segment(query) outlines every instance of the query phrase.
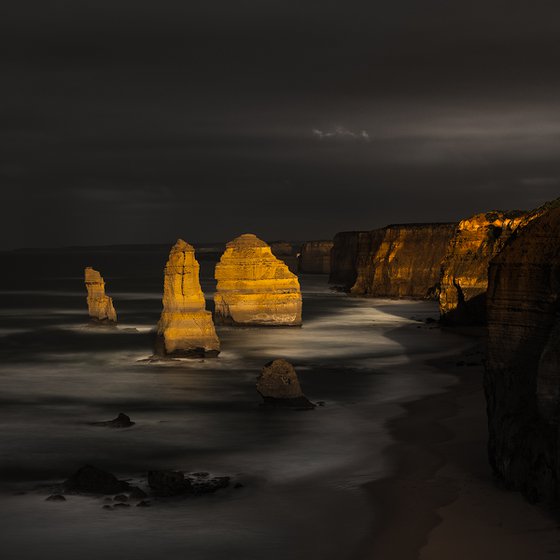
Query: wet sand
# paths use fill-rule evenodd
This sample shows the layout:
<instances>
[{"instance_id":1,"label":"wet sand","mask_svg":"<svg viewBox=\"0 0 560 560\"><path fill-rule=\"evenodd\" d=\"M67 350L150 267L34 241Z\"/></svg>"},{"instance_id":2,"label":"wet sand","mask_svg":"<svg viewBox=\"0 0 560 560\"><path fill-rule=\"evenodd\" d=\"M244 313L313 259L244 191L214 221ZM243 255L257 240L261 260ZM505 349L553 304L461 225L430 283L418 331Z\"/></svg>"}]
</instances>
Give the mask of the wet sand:
<instances>
[{"instance_id":1,"label":"wet sand","mask_svg":"<svg viewBox=\"0 0 560 560\"><path fill-rule=\"evenodd\" d=\"M391 421L388 426L395 442L387 451L395 469L393 476L366 485L366 489L383 514L377 521L372 536L356 557L389 560L478 560L504 558L511 560L531 560L560 557L560 515L544 507L528 503L520 493L503 489L494 478L488 463L486 446L487 436L485 401L483 391L482 351L475 347L462 356L440 360L429 364L453 375L458 381L444 392L404 405L405 414Z\"/></svg>"}]
</instances>

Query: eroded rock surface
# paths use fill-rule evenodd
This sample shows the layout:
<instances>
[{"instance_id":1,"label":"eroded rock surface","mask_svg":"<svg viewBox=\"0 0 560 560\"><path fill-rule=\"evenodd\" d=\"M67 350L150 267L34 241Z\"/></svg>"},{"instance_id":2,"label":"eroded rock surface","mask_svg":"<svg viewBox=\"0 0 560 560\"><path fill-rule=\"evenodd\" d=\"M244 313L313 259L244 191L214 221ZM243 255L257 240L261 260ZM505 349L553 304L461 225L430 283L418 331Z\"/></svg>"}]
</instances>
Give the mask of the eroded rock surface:
<instances>
[{"instance_id":1,"label":"eroded rock surface","mask_svg":"<svg viewBox=\"0 0 560 560\"><path fill-rule=\"evenodd\" d=\"M79 469L69 478L63 484L64 488L67 492L91 494L115 494L133 489L126 481L119 480L111 473L102 470L90 465L85 465Z\"/></svg>"},{"instance_id":2,"label":"eroded rock surface","mask_svg":"<svg viewBox=\"0 0 560 560\"><path fill-rule=\"evenodd\" d=\"M299 282L296 275L289 271L287 265L273 255L269 246L253 234L244 234L227 244L226 249L215 269L215 275L217 282L217 290L214 297L216 321L244 325L296 326L301 324L301 314L302 302Z\"/></svg>"},{"instance_id":3,"label":"eroded rock surface","mask_svg":"<svg viewBox=\"0 0 560 560\"><path fill-rule=\"evenodd\" d=\"M560 208L552 206L512 235L502 250L490 263L487 299L488 327L489 335L485 377L485 387L489 420L489 457L495 472L510 486L523 491L532 499L558 500L560 489L560 418L560 295Z\"/></svg>"},{"instance_id":4,"label":"eroded rock surface","mask_svg":"<svg viewBox=\"0 0 560 560\"><path fill-rule=\"evenodd\" d=\"M522 223L526 223L525 219L528 214L520 211L506 212L495 212L477 214L460 222L454 235L442 264L439 301L441 318L444 322L454 324L483 324L486 319L486 292L488 284L488 267L492 258L499 253L510 236Z\"/></svg>"},{"instance_id":5,"label":"eroded rock surface","mask_svg":"<svg viewBox=\"0 0 560 560\"><path fill-rule=\"evenodd\" d=\"M303 409L310 409L316 406L309 401L302 391L297 374L293 366L286 359L277 359L266 364L263 368L258 378L256 387L259 394L263 397L265 404L269 405Z\"/></svg>"},{"instance_id":6,"label":"eroded rock surface","mask_svg":"<svg viewBox=\"0 0 560 560\"><path fill-rule=\"evenodd\" d=\"M158 325L158 336L161 343L157 353L169 356L184 357L215 356L219 353L220 345L212 319L211 313L207 311L204 295L201 289L199 278L199 264L195 257L194 247L180 238L171 250L164 274L163 310Z\"/></svg>"},{"instance_id":7,"label":"eroded rock surface","mask_svg":"<svg viewBox=\"0 0 560 560\"><path fill-rule=\"evenodd\" d=\"M331 250L333 246L333 241L326 240L324 241L310 241L303 244L301 248L299 259L299 271L304 273L325 274L330 274L331 258Z\"/></svg>"},{"instance_id":8,"label":"eroded rock surface","mask_svg":"<svg viewBox=\"0 0 560 560\"><path fill-rule=\"evenodd\" d=\"M369 232L367 242L363 239L359 246L356 262L356 280L351 290L351 294L378 297L402 297L423 298L436 296L439 282L441 264L457 224L453 223L397 224Z\"/></svg>"},{"instance_id":9,"label":"eroded rock surface","mask_svg":"<svg viewBox=\"0 0 560 560\"><path fill-rule=\"evenodd\" d=\"M117 319L117 315L113 305L112 298L105 294L105 283L100 273L96 270L90 267L86 267L84 272L85 278L85 283L87 291L87 300L89 316L93 321L110 324L116 323Z\"/></svg>"}]
</instances>

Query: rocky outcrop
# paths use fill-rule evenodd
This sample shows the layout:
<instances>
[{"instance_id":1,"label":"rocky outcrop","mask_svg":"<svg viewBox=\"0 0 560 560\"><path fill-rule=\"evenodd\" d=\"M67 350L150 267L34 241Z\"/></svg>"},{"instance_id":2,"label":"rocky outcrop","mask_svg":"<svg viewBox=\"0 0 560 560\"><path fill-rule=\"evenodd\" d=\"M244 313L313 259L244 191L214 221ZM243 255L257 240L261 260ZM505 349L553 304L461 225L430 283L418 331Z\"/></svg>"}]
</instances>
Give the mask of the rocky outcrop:
<instances>
[{"instance_id":1,"label":"rocky outcrop","mask_svg":"<svg viewBox=\"0 0 560 560\"><path fill-rule=\"evenodd\" d=\"M364 231L350 231L346 232L340 232L335 235L331 252L329 283L340 287L346 290L350 290L356 281L357 273L357 264L358 256L369 250L370 242L370 232Z\"/></svg>"},{"instance_id":2,"label":"rocky outcrop","mask_svg":"<svg viewBox=\"0 0 560 560\"><path fill-rule=\"evenodd\" d=\"M301 317L302 301L299 283L296 275L289 271L287 265L273 255L269 246L253 234L244 234L227 244L226 249L215 269L215 277L217 281L217 290L214 297L216 321L241 325L301 326Z\"/></svg>"},{"instance_id":3,"label":"rocky outcrop","mask_svg":"<svg viewBox=\"0 0 560 560\"><path fill-rule=\"evenodd\" d=\"M509 486L522 490L532 499L558 499L560 490L560 358L558 349L560 345L560 208L551 205L536 218L513 234L502 250L490 263L487 299L488 327L489 335L485 377L489 430L489 458L495 471Z\"/></svg>"},{"instance_id":4,"label":"rocky outcrop","mask_svg":"<svg viewBox=\"0 0 560 560\"><path fill-rule=\"evenodd\" d=\"M105 294L105 283L100 273L96 270L90 267L86 267L84 272L85 276L85 283L87 291L87 300L89 316L93 321L103 323L114 324L117 320L117 316L113 304L112 298Z\"/></svg>"},{"instance_id":5,"label":"rocky outcrop","mask_svg":"<svg viewBox=\"0 0 560 560\"><path fill-rule=\"evenodd\" d=\"M488 284L488 265L492 258L499 253L510 236L522 224L526 224L529 214L520 211L506 212L495 211L475 215L460 222L443 261L440 282L439 307L442 321L451 324L483 324L486 320L486 292Z\"/></svg>"},{"instance_id":6,"label":"rocky outcrop","mask_svg":"<svg viewBox=\"0 0 560 560\"><path fill-rule=\"evenodd\" d=\"M220 345L214 326L211 313L205 309L205 300L199 281L199 264L196 259L194 248L180 238L171 250L164 274L163 310L158 325L158 344L156 350L158 354L177 357L188 357L215 356L219 353Z\"/></svg>"},{"instance_id":7,"label":"rocky outcrop","mask_svg":"<svg viewBox=\"0 0 560 560\"><path fill-rule=\"evenodd\" d=\"M315 405L309 401L302 391L297 374L293 366L287 361L283 359L277 359L268 363L263 367L262 371L257 380L257 391L263 398L266 405L278 406L301 409L310 409L315 408Z\"/></svg>"},{"instance_id":8,"label":"rocky outcrop","mask_svg":"<svg viewBox=\"0 0 560 560\"><path fill-rule=\"evenodd\" d=\"M333 246L333 241L327 240L322 241L312 241L304 243L301 248L299 259L299 271L303 273L325 274L329 274L330 270L331 256L331 250Z\"/></svg>"},{"instance_id":9,"label":"rocky outcrop","mask_svg":"<svg viewBox=\"0 0 560 560\"><path fill-rule=\"evenodd\" d=\"M457 224L453 223L409 224L390 225L384 228L369 232L367 243L363 238L359 245L356 260L356 280L351 290L351 294L375 297L408 297L417 298L434 297L437 292L442 261Z\"/></svg>"},{"instance_id":10,"label":"rocky outcrop","mask_svg":"<svg viewBox=\"0 0 560 560\"><path fill-rule=\"evenodd\" d=\"M295 244L285 241L275 241L270 243L271 250L272 254L285 263L288 267L290 271L296 274L298 271L298 258L299 244Z\"/></svg>"},{"instance_id":11,"label":"rocky outcrop","mask_svg":"<svg viewBox=\"0 0 560 560\"><path fill-rule=\"evenodd\" d=\"M98 494L115 494L133 489L128 482L118 479L111 473L102 470L90 465L85 465L77 471L62 484L66 492L75 493Z\"/></svg>"}]
</instances>

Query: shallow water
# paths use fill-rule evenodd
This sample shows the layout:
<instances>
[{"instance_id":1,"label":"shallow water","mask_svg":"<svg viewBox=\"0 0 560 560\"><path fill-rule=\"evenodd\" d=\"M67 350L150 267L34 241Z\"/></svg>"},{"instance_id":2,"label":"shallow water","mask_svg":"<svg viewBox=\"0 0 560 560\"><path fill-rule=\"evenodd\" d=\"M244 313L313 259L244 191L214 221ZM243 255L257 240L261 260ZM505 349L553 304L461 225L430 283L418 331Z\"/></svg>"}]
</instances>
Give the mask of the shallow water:
<instances>
[{"instance_id":1,"label":"shallow water","mask_svg":"<svg viewBox=\"0 0 560 560\"><path fill-rule=\"evenodd\" d=\"M459 350L466 341L423 324L422 320L437 313L435 303L355 299L330 290L323 275L301 277L304 300L304 327L279 329L218 327L223 349L219 359L158 363L141 361L151 354L153 330L161 309L161 271L167 257L163 248L142 251L70 251L5 254L16 273L0 284L0 406L0 471L3 489L1 520L3 549L11 559L78 557L88 560L94 558L175 559L350 558L382 512L369 502L361 485L391 472L384 451L391 440L384 427L387 420L402 412L398 404L441 389L453 379L430 368L423 360ZM152 507L105 511L99 499L71 496L66 503L44 502L49 485L62 480L87 462L126 478L142 481L147 469L176 469L230 475L245 486L192 499L154 503ZM263 364L276 357L285 357L296 365L304 391L314 401L325 401L325 406L306 412L264 410L255 389L255 379ZM88 328L81 271L86 264L101 268L119 315L119 330ZM120 412L128 413L137 424L127 430L108 430L89 423L115 417ZM213 260L206 254L201 268L203 285L211 308ZM29 278L30 262L42 263Z\"/></svg>"}]
</instances>

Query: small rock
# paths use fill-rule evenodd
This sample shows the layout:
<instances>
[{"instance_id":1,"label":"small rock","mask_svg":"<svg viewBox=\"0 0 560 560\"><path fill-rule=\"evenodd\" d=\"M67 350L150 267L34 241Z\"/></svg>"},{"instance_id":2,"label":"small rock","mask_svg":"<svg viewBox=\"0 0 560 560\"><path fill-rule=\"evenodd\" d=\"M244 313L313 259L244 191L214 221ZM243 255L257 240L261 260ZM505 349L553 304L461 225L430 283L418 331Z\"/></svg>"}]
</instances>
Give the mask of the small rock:
<instances>
[{"instance_id":1,"label":"small rock","mask_svg":"<svg viewBox=\"0 0 560 560\"><path fill-rule=\"evenodd\" d=\"M69 478L63 483L65 490L69 492L97 494L115 494L129 490L130 486L127 482L119 480L112 474L90 465L85 465L79 469Z\"/></svg>"},{"instance_id":2,"label":"small rock","mask_svg":"<svg viewBox=\"0 0 560 560\"><path fill-rule=\"evenodd\" d=\"M211 478L197 479L193 477L189 477L187 480L190 482L193 494L198 495L212 493L216 492L218 490L228 487L230 483L230 477L224 476L226 477L215 477Z\"/></svg>"},{"instance_id":3,"label":"small rock","mask_svg":"<svg viewBox=\"0 0 560 560\"><path fill-rule=\"evenodd\" d=\"M283 359L277 359L266 364L263 368L257 380L257 392L263 397L265 405L281 406L298 409L312 409L316 406L309 401L302 391L297 374L293 366L287 361Z\"/></svg>"},{"instance_id":4,"label":"small rock","mask_svg":"<svg viewBox=\"0 0 560 560\"><path fill-rule=\"evenodd\" d=\"M148 484L156 496L164 497L175 496L192 492L191 482L185 479L183 472L177 471L150 471L148 474Z\"/></svg>"},{"instance_id":5,"label":"small rock","mask_svg":"<svg viewBox=\"0 0 560 560\"><path fill-rule=\"evenodd\" d=\"M92 425L111 427L109 428L125 428L133 426L136 422L132 422L129 416L123 413L119 413L119 415L115 419L108 421L100 422L96 422Z\"/></svg>"},{"instance_id":6,"label":"small rock","mask_svg":"<svg viewBox=\"0 0 560 560\"><path fill-rule=\"evenodd\" d=\"M115 504L114 504L113 508L129 508L130 506L130 504L126 503L117 503Z\"/></svg>"},{"instance_id":7,"label":"small rock","mask_svg":"<svg viewBox=\"0 0 560 560\"><path fill-rule=\"evenodd\" d=\"M46 498L46 501L61 502L66 501L66 498L62 495L58 494L54 494L49 496Z\"/></svg>"},{"instance_id":8,"label":"small rock","mask_svg":"<svg viewBox=\"0 0 560 560\"><path fill-rule=\"evenodd\" d=\"M113 510L113 507L111 505L107 505L107 504L102 506L102 509L109 510Z\"/></svg>"},{"instance_id":9,"label":"small rock","mask_svg":"<svg viewBox=\"0 0 560 560\"><path fill-rule=\"evenodd\" d=\"M244 484L243 484L239 482L237 482L236 484L235 482L234 489L239 489L244 487Z\"/></svg>"},{"instance_id":10,"label":"small rock","mask_svg":"<svg viewBox=\"0 0 560 560\"><path fill-rule=\"evenodd\" d=\"M320 407L324 407L326 403L324 402L326 401L317 401L316 405L317 404Z\"/></svg>"},{"instance_id":11,"label":"small rock","mask_svg":"<svg viewBox=\"0 0 560 560\"><path fill-rule=\"evenodd\" d=\"M150 507L151 505L151 503L150 502L146 500L142 500L135 506L138 507Z\"/></svg>"},{"instance_id":12,"label":"small rock","mask_svg":"<svg viewBox=\"0 0 560 560\"><path fill-rule=\"evenodd\" d=\"M138 487L131 487L131 489L129 493L129 498L132 500L141 500L147 497L147 494L143 490Z\"/></svg>"},{"instance_id":13,"label":"small rock","mask_svg":"<svg viewBox=\"0 0 560 560\"><path fill-rule=\"evenodd\" d=\"M127 502L129 498L128 497L127 495L123 494L119 494L113 498L114 501L123 502Z\"/></svg>"}]
</instances>

